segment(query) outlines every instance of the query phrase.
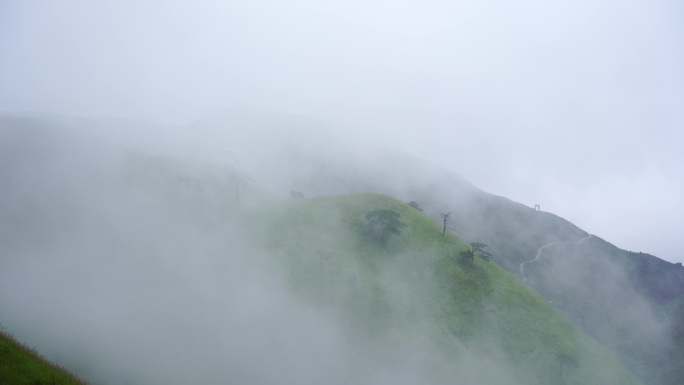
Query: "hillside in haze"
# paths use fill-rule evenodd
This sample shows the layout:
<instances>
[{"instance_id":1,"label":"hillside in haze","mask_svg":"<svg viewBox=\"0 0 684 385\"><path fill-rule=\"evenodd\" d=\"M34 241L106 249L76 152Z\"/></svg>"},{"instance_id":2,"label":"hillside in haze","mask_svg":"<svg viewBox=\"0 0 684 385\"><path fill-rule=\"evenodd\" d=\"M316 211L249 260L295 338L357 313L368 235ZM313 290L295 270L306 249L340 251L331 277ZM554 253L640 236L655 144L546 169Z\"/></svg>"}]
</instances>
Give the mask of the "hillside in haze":
<instances>
[{"instance_id":1,"label":"hillside in haze","mask_svg":"<svg viewBox=\"0 0 684 385\"><path fill-rule=\"evenodd\" d=\"M265 163L254 174L268 175L268 170L274 167L284 170L280 189L296 188L314 196L371 191L392 195L405 201L416 200L436 222L441 221L440 213L452 212L448 225L451 231L466 242L480 241L488 244L496 262L544 296L579 327L615 352L631 370L646 382L678 384L683 380L675 374L684 355L684 350L673 333L684 320L671 310L673 302L684 295L684 270L680 264L673 264L648 254L624 251L601 239L600 234L590 235L564 219L482 191L461 178L436 165L428 163L391 149L372 146L318 133L314 129L326 132L326 126L315 121L283 116L266 116L234 111L198 122L189 128L200 138L218 136L218 132L226 132L231 141L239 142L242 132L238 127L250 127L256 138L265 138L262 142L284 144L263 154L274 154L277 161L269 163L269 156L260 156ZM295 126L296 130L282 129Z\"/></svg>"},{"instance_id":2,"label":"hillside in haze","mask_svg":"<svg viewBox=\"0 0 684 385\"><path fill-rule=\"evenodd\" d=\"M684 270L650 255L625 252L557 217L482 191L444 169L390 149L333 136L321 122L299 117L231 111L183 127L163 128L132 121L54 117L3 118L1 148L2 205L0 277L0 321L21 339L93 383L201 383L228 379L244 383L325 383L346 382L533 384L640 383L680 383L675 362L681 355L681 300L684 289ZM364 234L365 212L386 208L397 212L408 226L385 245L375 243ZM467 264L458 256L471 241L488 243L493 260ZM450 212L449 233L441 237L440 214ZM304 200L289 199L292 190L303 192ZM406 204L412 200L420 203L423 213Z\"/></svg>"}]
</instances>

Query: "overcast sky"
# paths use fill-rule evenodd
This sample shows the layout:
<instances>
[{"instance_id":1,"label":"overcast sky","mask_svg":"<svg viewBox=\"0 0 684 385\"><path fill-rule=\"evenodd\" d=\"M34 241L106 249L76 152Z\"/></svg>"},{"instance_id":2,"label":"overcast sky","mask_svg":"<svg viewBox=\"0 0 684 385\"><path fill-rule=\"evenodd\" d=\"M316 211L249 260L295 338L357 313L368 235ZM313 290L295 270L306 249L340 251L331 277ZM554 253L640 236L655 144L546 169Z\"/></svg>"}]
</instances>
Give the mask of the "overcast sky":
<instances>
[{"instance_id":1,"label":"overcast sky","mask_svg":"<svg viewBox=\"0 0 684 385\"><path fill-rule=\"evenodd\" d=\"M623 248L651 253L671 261L684 261L684 154L684 2L675 0L445 1L325 1L120 1L0 1L0 111L39 111L81 116L124 116L180 125L227 107L242 106L311 116L402 149L453 170L485 190L557 214Z\"/></svg>"}]
</instances>

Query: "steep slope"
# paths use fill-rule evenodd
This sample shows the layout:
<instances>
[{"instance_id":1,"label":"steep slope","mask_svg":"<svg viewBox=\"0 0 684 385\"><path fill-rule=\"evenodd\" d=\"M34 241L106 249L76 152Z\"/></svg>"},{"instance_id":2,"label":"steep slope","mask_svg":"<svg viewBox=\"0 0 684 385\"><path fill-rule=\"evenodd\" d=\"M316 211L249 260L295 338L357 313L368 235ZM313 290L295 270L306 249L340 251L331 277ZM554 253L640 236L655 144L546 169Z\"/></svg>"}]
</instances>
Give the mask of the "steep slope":
<instances>
[{"instance_id":1,"label":"steep slope","mask_svg":"<svg viewBox=\"0 0 684 385\"><path fill-rule=\"evenodd\" d=\"M365 192L388 194L405 201L416 200L434 221L440 221L440 213L451 212L449 229L466 243L478 241L488 244L494 261L512 274L522 279L520 267L524 263L526 284L538 292L560 310L577 326L609 348L634 372L648 383L680 384L684 378L658 379L662 363L682 361L684 356L669 357L684 350L672 336L684 321L670 310L672 301L684 294L684 268L645 254L627 252L583 231L562 218L483 192L449 171L399 152L337 138L325 124L307 118L233 110L199 121L187 127L161 128L139 122L116 120L59 118L57 125L52 117L33 119L13 118L8 124L41 129L54 139L31 142L33 150L26 152L5 146L12 141L2 140L2 155L22 153L26 159L24 168L29 174L48 158L57 169L65 164L79 172L53 173L36 178L20 178L17 185L39 190L61 186L53 193L68 198L65 213L84 197L75 198L71 186L85 180L99 192L108 196L115 188L99 191L104 184L97 168L112 166L96 162L80 162L72 153L88 156L123 145L136 149L151 150L153 154L166 157L166 163L143 155L138 161L147 165L128 177L131 183L153 180L155 194L168 194L171 190L189 213L199 209L191 198L198 193L222 198L219 213L235 213L235 198L240 197L242 205L260 204L269 197L287 197L291 190L302 191L306 197ZM11 226L6 222L3 232L14 235L5 247L10 248L14 241L43 228L49 229L61 222L66 213L45 216L41 203L50 200L37 200L27 216L35 221L20 220ZM209 224L221 221L211 214L216 206L200 206L206 213L202 220ZM52 145L64 142L65 135L71 139L57 155ZM168 161L169 155L186 159ZM101 142L110 143L106 146L92 145ZM44 218L39 226L34 219ZM61 134L55 137L55 125Z\"/></svg>"},{"instance_id":2,"label":"steep slope","mask_svg":"<svg viewBox=\"0 0 684 385\"><path fill-rule=\"evenodd\" d=\"M527 270L529 284L547 298L555 303L574 323L619 354L635 374L659 384L679 383L679 379L669 380L659 377L666 372L670 361L682 357L673 346L682 343L672 338L672 332L680 326L683 319L676 314L668 312L669 303L680 278L681 268L651 256L623 251L597 237L590 237L581 243L575 242L560 243L543 251L544 255L537 263L531 264ZM668 276L676 279L668 281Z\"/></svg>"},{"instance_id":3,"label":"steep slope","mask_svg":"<svg viewBox=\"0 0 684 385\"><path fill-rule=\"evenodd\" d=\"M547 303L494 263L477 260L472 265L455 257L466 247L450 233L442 238L440 228L428 217L404 203L382 195L368 194L301 200L274 200L254 182L236 194L234 169L122 151L103 152L99 143L40 131L26 131L26 125L20 130L2 132L3 160L0 174L8 183L3 185L0 273L0 321L32 346L95 383L214 383L220 381L243 383L413 383L512 384L589 383L640 384L601 347L576 329ZM378 208L397 211L407 227L383 246L364 235L365 213Z\"/></svg>"},{"instance_id":4,"label":"steep slope","mask_svg":"<svg viewBox=\"0 0 684 385\"><path fill-rule=\"evenodd\" d=\"M51 363L46 360L36 352L19 343L3 330L0 330L0 384L25 385L84 385L85 383L64 369Z\"/></svg>"},{"instance_id":5,"label":"steep slope","mask_svg":"<svg viewBox=\"0 0 684 385\"><path fill-rule=\"evenodd\" d=\"M433 221L405 203L381 195L363 194L358 195L279 203L263 208L270 220L257 219L252 226L269 241L268 246L277 252L295 290L320 308L342 315L351 330L363 330L362 336L352 333L353 338L372 339L399 351L416 348L432 362L446 361L458 368L451 373L456 378L463 372L479 383L555 383L559 377L559 356L577 365L566 369L562 378L565 383L623 383L635 381L626 372L614 371L615 363L606 351L577 331L544 300L494 264L478 260L472 265L457 256L466 247L452 235L442 237L440 229ZM385 247L364 236L364 213L377 209L395 210L409 226ZM439 353L420 350L435 343ZM476 359L463 365L463 356ZM447 374L453 369L439 368Z\"/></svg>"},{"instance_id":6,"label":"steep slope","mask_svg":"<svg viewBox=\"0 0 684 385\"><path fill-rule=\"evenodd\" d=\"M287 138L291 127L299 124L304 131L316 126L311 120L303 124L286 116L264 119L242 112L239 119L229 113L196 123L189 128L198 135L211 135L222 132L239 142L241 129L253 130L269 137L278 132L282 146L269 151L277 161L269 162L269 157L263 157L254 174L279 183L273 183L283 191L292 186L311 195L321 195L373 191L419 202L429 216L439 222L441 213L452 212L449 225L452 232L468 242L477 241L487 243L495 261L511 273L527 279L526 283L550 300L578 326L610 348L636 373L646 382L674 384L684 382L684 377L671 380L660 379L661 365L672 352L684 351L683 347L672 349L671 329L678 329L684 320L667 311L668 303L684 294L684 270L681 265L667 262L651 255L621 250L595 235L589 238L587 233L571 223L551 213L541 212L504 198L483 192L457 176L436 166L392 150L360 147L340 140L304 140L306 134ZM278 178L268 177L269 166L279 169ZM529 277L521 276L521 266L524 262ZM537 262L527 264L546 246Z\"/></svg>"}]
</instances>

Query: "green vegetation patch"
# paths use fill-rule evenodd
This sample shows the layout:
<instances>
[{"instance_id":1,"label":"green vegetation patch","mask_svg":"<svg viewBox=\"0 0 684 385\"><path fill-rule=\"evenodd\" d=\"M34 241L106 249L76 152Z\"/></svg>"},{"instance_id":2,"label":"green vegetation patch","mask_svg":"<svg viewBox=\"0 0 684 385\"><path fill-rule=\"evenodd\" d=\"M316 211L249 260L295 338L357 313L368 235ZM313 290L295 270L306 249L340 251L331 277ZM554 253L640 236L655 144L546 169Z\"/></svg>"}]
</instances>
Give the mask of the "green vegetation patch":
<instances>
[{"instance_id":1,"label":"green vegetation patch","mask_svg":"<svg viewBox=\"0 0 684 385\"><path fill-rule=\"evenodd\" d=\"M85 385L85 382L77 378L65 369L48 361L35 351L17 342L13 337L3 330L0 330L0 385Z\"/></svg>"},{"instance_id":2,"label":"green vegetation patch","mask_svg":"<svg viewBox=\"0 0 684 385\"><path fill-rule=\"evenodd\" d=\"M256 210L251 218L259 239L275 254L294 292L318 308L341 316L352 339L372 341L394 351L401 351L409 346L429 346L424 354L430 362L450 362L456 367L467 357L471 357L470 370L490 379L482 383L579 384L607 382L613 384L639 384L637 380L622 367L608 352L575 328L549 303L493 262L478 258L465 261L461 255L470 248L450 233L443 236L441 226L408 204L380 194L358 194L354 195L270 203ZM397 213L387 217L407 225L398 226L383 239L369 229L369 221L384 213ZM486 374L489 368L498 369Z\"/></svg>"}]
</instances>

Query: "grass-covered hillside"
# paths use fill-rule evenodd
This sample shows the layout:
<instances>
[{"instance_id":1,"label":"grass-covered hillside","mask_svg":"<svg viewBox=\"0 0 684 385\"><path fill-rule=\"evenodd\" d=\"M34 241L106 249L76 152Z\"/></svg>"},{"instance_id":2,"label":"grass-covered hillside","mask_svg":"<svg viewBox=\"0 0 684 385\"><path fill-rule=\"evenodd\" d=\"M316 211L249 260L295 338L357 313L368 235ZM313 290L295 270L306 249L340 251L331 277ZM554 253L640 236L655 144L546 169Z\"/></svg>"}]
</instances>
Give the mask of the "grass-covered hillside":
<instances>
[{"instance_id":1,"label":"grass-covered hillside","mask_svg":"<svg viewBox=\"0 0 684 385\"><path fill-rule=\"evenodd\" d=\"M136 187L149 189L171 205L185 219L206 226L220 225L221 217L228 221L239 218L239 233L286 278L287 286L305 303L339 322L352 347L345 357L360 371L374 372L377 368L420 359L438 379L459 378L466 383L509 384L593 383L638 383L611 355L572 326L549 302L530 290L495 263L476 258L470 263L459 255L468 247L451 233L442 236L441 227L425 214L405 203L381 194L358 194L308 199L273 200L253 186L247 186L240 196L236 195L230 177L208 166L193 168L173 160L131 154L128 178ZM366 214L374 210L389 210L398 213L405 225L384 244L368 234ZM178 178L184 175L196 177L197 187L189 187Z\"/></svg>"},{"instance_id":2,"label":"grass-covered hillside","mask_svg":"<svg viewBox=\"0 0 684 385\"><path fill-rule=\"evenodd\" d=\"M169 159L130 154L128 180L139 188L150 189L160 198L169 200L180 215L204 226L209 222L219 226L222 217L229 222L239 217L241 235L251 243L258 254L267 256L268 263L275 264L293 292L306 303L340 321L354 346L370 344L383 353L373 357L380 365L386 363L386 355L397 355L396 360L419 353L435 367L437 377L463 376L463 380L484 383L550 384L561 379L567 383L638 383L608 352L572 326L553 306L495 263L478 258L470 263L459 255L468 247L448 231L443 237L441 227L429 217L406 203L385 195L368 193L306 199L273 200L253 185L245 186L241 196L235 194L235 182L225 172L210 166L192 166ZM398 213L405 225L384 244L368 234L366 214L374 210L390 210ZM372 371L373 361L361 354L353 354L349 358ZM192 174L200 188L190 188L178 178ZM561 358L564 362L561 377Z\"/></svg>"},{"instance_id":3,"label":"grass-covered hillside","mask_svg":"<svg viewBox=\"0 0 684 385\"><path fill-rule=\"evenodd\" d=\"M85 385L85 382L77 378L63 368L56 365L48 361L35 351L19 343L9 334L0 329L0 384L5 385Z\"/></svg>"},{"instance_id":4,"label":"grass-covered hillside","mask_svg":"<svg viewBox=\"0 0 684 385\"><path fill-rule=\"evenodd\" d=\"M675 354L678 363L684 356L684 345L669 336L681 327L682 318L673 316L668 310L672 301L684 295L684 268L651 255L623 250L601 239L601 234L590 235L563 218L480 190L456 175L437 166L395 151L364 151L353 144L344 146L341 142L303 145L294 140L288 143L286 135L274 161L264 157L262 172L266 175L269 168L288 171L278 173L278 179L295 181L297 188L313 196L373 191L390 195L405 201L416 200L434 221L441 221L440 214L451 212L448 225L451 232L468 243L475 241L487 243L494 261L550 301L578 327L607 347L633 372L645 382L672 384L684 383L684 377L671 376L661 378L661 373L672 372L669 357ZM244 130L234 130L231 137L240 138L240 132L251 130L269 138L273 132L288 132L288 118L283 116L266 125L255 116L242 116L238 126ZM197 132L211 133L236 119L229 114L210 124L201 121L190 127ZM526 276L521 273L524 264ZM531 263L539 253L540 258Z\"/></svg>"},{"instance_id":5,"label":"grass-covered hillside","mask_svg":"<svg viewBox=\"0 0 684 385\"><path fill-rule=\"evenodd\" d=\"M467 381L483 383L501 383L552 384L561 380L561 360L563 360L563 383L638 383L611 355L572 326L548 303L494 263L477 258L472 263L458 256L467 247L453 235L442 237L440 227L429 218L407 204L386 196L374 194L353 195L273 203L257 209L251 223L257 238L276 256L295 292L314 306L338 315L353 338L374 341L393 355L424 349L433 362L445 364L439 369L454 374L456 384L460 370L467 374ZM383 245L367 234L365 213L378 209L397 211L407 226Z\"/></svg>"},{"instance_id":6,"label":"grass-covered hillside","mask_svg":"<svg viewBox=\"0 0 684 385\"><path fill-rule=\"evenodd\" d=\"M477 208L464 217L454 210L455 234L443 231L433 217L443 209L419 198L425 213L388 194L343 192L314 198L304 183L315 159L303 163L293 187L271 182L246 160L218 163L125 151L92 137L70 136L25 120L17 130L0 131L0 191L4 199L0 200L0 321L19 339L94 384L270 383L467 384L640 384L608 351L574 326L549 302L495 262L506 257L504 243L493 244L494 234L472 228L466 240L489 243L493 261L462 259L467 247L458 237L464 218L473 223L485 223ZM369 234L367 213L378 210L396 213L403 224L397 234ZM370 182L355 183L353 172L338 175L313 167L317 173L327 174L337 187L349 183L356 189ZM507 222L506 206L487 212L486 219ZM287 161L271 165L281 180L288 180ZM290 189L302 189L307 199L289 199ZM407 173L405 182L418 190L420 185ZM392 174L382 180L391 184Z\"/></svg>"}]
</instances>

